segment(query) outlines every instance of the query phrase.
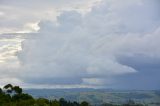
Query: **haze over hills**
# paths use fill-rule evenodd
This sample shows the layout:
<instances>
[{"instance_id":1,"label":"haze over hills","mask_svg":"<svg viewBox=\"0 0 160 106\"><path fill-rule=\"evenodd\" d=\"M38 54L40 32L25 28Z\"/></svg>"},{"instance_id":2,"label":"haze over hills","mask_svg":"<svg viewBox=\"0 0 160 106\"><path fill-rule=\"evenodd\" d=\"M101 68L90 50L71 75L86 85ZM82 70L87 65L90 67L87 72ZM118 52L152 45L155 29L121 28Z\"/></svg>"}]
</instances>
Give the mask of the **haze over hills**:
<instances>
[{"instance_id":1,"label":"haze over hills","mask_svg":"<svg viewBox=\"0 0 160 106\"><path fill-rule=\"evenodd\" d=\"M159 106L160 104L160 90L126 90L122 90L104 89L28 89L24 91L34 96L35 98L42 97L50 99L54 99L65 98L66 100L73 101L80 101L78 102L84 101L84 100L89 102L93 104L111 103L115 103L120 104L126 103L129 100L133 100L138 103L149 104L149 106Z\"/></svg>"}]
</instances>

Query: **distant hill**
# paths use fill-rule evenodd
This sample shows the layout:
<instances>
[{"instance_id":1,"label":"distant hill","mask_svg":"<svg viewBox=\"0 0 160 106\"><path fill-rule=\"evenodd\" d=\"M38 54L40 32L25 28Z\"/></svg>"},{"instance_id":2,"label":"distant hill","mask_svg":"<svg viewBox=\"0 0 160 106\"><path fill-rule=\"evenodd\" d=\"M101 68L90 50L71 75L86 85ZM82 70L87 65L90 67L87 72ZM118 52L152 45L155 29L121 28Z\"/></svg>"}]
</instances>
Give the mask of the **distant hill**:
<instances>
[{"instance_id":1,"label":"distant hill","mask_svg":"<svg viewBox=\"0 0 160 106\"><path fill-rule=\"evenodd\" d=\"M93 104L108 103L124 103L131 99L132 100L136 101L136 102L145 104L149 104L149 106L160 106L160 91L158 90L153 91L155 90L148 91L144 90L121 90L103 89L29 89L24 91L30 94L36 98L41 97L47 98L50 99L58 99L63 97L64 98L67 100L73 101L77 101L80 102L85 100Z\"/></svg>"}]
</instances>

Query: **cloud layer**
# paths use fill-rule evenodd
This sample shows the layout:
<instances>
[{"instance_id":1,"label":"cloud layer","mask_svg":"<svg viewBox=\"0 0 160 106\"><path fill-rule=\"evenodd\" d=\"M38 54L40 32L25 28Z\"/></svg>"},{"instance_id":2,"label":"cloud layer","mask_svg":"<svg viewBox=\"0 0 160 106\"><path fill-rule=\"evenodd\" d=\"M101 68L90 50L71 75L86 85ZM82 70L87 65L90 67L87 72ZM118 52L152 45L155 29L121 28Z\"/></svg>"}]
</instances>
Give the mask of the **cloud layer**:
<instances>
[{"instance_id":1,"label":"cloud layer","mask_svg":"<svg viewBox=\"0 0 160 106\"><path fill-rule=\"evenodd\" d=\"M159 54L160 50L158 46L160 41L160 30L159 9L157 5L157 0L149 1L151 0L126 0L123 3L117 0L105 0L94 6L90 11L85 14L75 10L63 11L56 17L56 21L46 19L40 21L38 25L40 29L35 33L29 34L26 40L22 42L22 50L17 53L19 63L18 68L14 69L15 71L12 77L19 79L22 83L26 83L36 85L59 85L63 86L68 85L68 86L99 87L106 87L138 89L155 89L160 88L158 84L159 79L156 75L160 73L159 68L160 55ZM130 81L134 82L132 87ZM149 76L152 72L153 77Z\"/></svg>"}]
</instances>

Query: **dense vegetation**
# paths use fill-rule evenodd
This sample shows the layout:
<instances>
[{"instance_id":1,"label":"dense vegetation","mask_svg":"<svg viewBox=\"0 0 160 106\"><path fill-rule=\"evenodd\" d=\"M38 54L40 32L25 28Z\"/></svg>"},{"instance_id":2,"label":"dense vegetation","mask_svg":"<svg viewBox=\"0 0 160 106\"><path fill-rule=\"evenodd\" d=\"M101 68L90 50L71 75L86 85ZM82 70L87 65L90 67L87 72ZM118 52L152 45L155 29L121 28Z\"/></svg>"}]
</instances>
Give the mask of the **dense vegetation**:
<instances>
[{"instance_id":1,"label":"dense vegetation","mask_svg":"<svg viewBox=\"0 0 160 106\"><path fill-rule=\"evenodd\" d=\"M62 98L58 100L50 100L43 98L38 98L36 99L31 96L31 95L24 93L23 92L22 88L21 88L18 86L13 86L10 84L8 84L4 86L2 90L0 87L0 106L90 106L90 104L88 102L84 101L80 103L79 103L75 101L66 101L66 100ZM141 104L136 104L134 101L130 100L129 99L128 103L120 105L116 104L112 104L104 103L106 104L101 104L101 106L144 106Z\"/></svg>"}]
</instances>

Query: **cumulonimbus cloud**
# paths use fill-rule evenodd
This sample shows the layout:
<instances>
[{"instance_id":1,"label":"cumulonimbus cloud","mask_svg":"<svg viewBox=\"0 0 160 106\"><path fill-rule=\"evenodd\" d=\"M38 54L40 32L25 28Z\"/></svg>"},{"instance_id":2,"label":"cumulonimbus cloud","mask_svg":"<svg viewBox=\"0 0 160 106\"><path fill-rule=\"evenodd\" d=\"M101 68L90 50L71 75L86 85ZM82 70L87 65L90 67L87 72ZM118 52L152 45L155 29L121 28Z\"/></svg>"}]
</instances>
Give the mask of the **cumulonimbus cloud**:
<instances>
[{"instance_id":1,"label":"cumulonimbus cloud","mask_svg":"<svg viewBox=\"0 0 160 106\"><path fill-rule=\"evenodd\" d=\"M62 84L60 85L71 84L105 86L108 84L114 83L114 78L118 76L138 73L140 71L131 65L126 63L122 61L125 56L135 56L138 54L148 57L152 56L159 57L160 49L156 46L159 45L159 26L160 20L158 20L159 15L158 15L154 5L150 5L150 3L156 4L155 0L154 3L148 0L137 0L133 1L129 0L126 0L122 3L117 0L108 0L106 1L102 1L101 4L94 6L91 11L83 15L75 11L64 11L57 17L57 21L53 22L48 20L44 20L40 21L39 25L40 29L36 34L30 34L29 38L22 42L22 50L18 54L18 58L20 62L20 69L21 71L18 77L24 81L28 83L43 84Z\"/></svg>"}]
</instances>

